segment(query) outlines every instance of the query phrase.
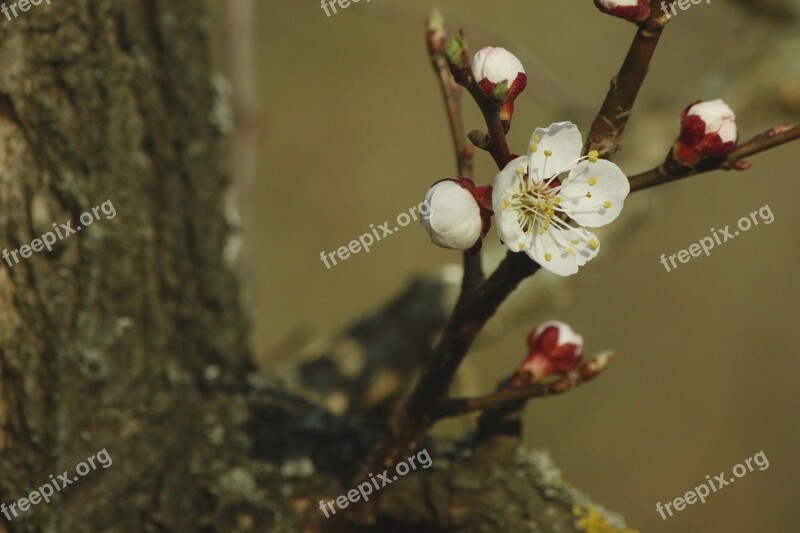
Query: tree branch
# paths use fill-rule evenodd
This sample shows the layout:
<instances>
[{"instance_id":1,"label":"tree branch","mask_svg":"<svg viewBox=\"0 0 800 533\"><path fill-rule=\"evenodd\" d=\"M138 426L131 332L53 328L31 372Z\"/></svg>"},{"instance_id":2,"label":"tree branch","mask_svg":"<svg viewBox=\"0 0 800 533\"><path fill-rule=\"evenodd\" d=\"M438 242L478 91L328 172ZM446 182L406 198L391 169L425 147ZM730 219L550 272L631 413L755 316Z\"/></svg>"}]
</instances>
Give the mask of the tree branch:
<instances>
[{"instance_id":1,"label":"tree branch","mask_svg":"<svg viewBox=\"0 0 800 533\"><path fill-rule=\"evenodd\" d=\"M700 167L683 171L675 170L670 170L664 165L652 169L629 178L632 192L671 182L687 177L719 169L728 170L745 170L751 166L744 160L746 158L800 138L800 124L792 127L784 126L775 127L760 134L740 145L726 158L715 165L708 167Z\"/></svg>"},{"instance_id":2,"label":"tree branch","mask_svg":"<svg viewBox=\"0 0 800 533\"><path fill-rule=\"evenodd\" d=\"M540 267L526 255L509 252L497 269L485 282L471 292L462 294L435 350L433 358L423 370L417 383L407 400L391 420L388 434L369 458L353 483L358 483L367 478L370 473L379 472L401 460L412 451L418 441L436 420L433 411L446 395L456 372L473 341L488 319L492 316L500 305L522 280L536 272ZM369 523L374 519L374 510L380 498L379 494L367 502L359 502L350 508L350 518L356 522Z\"/></svg>"},{"instance_id":3,"label":"tree branch","mask_svg":"<svg viewBox=\"0 0 800 533\"><path fill-rule=\"evenodd\" d=\"M505 132L499 114L499 105L486 96L484 96L473 77L470 70L468 77L462 80L457 79L457 81L466 87L469 92L473 97L481 110L488 129L488 133L491 139L491 144L489 147L489 152L492 156L499 169L504 169L510 158L510 151L508 147Z\"/></svg>"},{"instance_id":4,"label":"tree branch","mask_svg":"<svg viewBox=\"0 0 800 533\"><path fill-rule=\"evenodd\" d=\"M484 95L474 78L470 67L466 66L462 68L451 66L450 70L456 83L467 89L475 101L482 113L487 126L490 139L490 144L486 149L492 156L499 169L503 169L511 158L506 138L506 131L503 126L499 113L501 104Z\"/></svg>"},{"instance_id":5,"label":"tree branch","mask_svg":"<svg viewBox=\"0 0 800 533\"><path fill-rule=\"evenodd\" d=\"M536 383L524 388L511 388L503 386L493 393L474 398L455 398L444 401L438 407L434 416L438 420L444 418L465 415L473 412L497 409L512 403L539 397L544 397L562 394L582 384L590 381L599 375L606 369L612 354L608 352L600 355L596 361L591 361L580 369L572 372L561 378L546 384ZM599 358L604 358L598 364Z\"/></svg>"},{"instance_id":6,"label":"tree branch","mask_svg":"<svg viewBox=\"0 0 800 533\"><path fill-rule=\"evenodd\" d=\"M461 89L455 82L450 72L449 67L442 51L438 50L431 54L432 65L437 75L444 100L454 145L458 175L472 179L473 173L473 160L474 148L467 141L466 133L463 122L461 107Z\"/></svg>"},{"instance_id":7,"label":"tree branch","mask_svg":"<svg viewBox=\"0 0 800 533\"><path fill-rule=\"evenodd\" d=\"M650 64L663 29L669 20L660 9L658 0L651 1L652 15L640 24L626 57L617 75L612 79L610 88L587 137L585 152L596 149L601 157L609 159L619 150L621 138L631 114L632 109L649 69Z\"/></svg>"},{"instance_id":8,"label":"tree branch","mask_svg":"<svg viewBox=\"0 0 800 533\"><path fill-rule=\"evenodd\" d=\"M437 76L444 101L454 146L458 175L471 179L473 175L473 163L474 147L468 143L463 121L461 102L462 90L455 81L452 75L444 53L444 45L447 36L440 11L434 11L427 23L427 37L429 54L433 68ZM462 293L472 289L485 279L480 252L472 253L466 250L463 254L463 270Z\"/></svg>"}]
</instances>

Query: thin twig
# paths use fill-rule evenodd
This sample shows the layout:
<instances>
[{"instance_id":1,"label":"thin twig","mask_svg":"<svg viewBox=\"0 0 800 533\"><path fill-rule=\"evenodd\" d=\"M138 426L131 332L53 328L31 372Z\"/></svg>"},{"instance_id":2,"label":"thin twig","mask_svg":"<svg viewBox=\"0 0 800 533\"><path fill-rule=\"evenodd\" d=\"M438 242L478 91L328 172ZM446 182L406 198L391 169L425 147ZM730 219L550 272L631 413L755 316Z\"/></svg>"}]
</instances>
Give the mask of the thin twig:
<instances>
[{"instance_id":1,"label":"thin twig","mask_svg":"<svg viewBox=\"0 0 800 533\"><path fill-rule=\"evenodd\" d=\"M489 151L499 169L504 169L510 158L510 151L507 143L506 136L499 114L499 105L483 94L480 89L471 72L469 70L467 75L457 76L457 81L465 87L472 96L481 110L486 123L491 141Z\"/></svg>"},{"instance_id":2,"label":"thin twig","mask_svg":"<svg viewBox=\"0 0 800 533\"><path fill-rule=\"evenodd\" d=\"M701 167L681 172L671 172L663 165L629 178L632 192L667 183L691 176L719 169L730 170L743 170L749 168L746 158L800 138L800 124L793 127L783 126L771 128L737 147L727 158L721 161L716 165L709 167Z\"/></svg>"},{"instance_id":3,"label":"thin twig","mask_svg":"<svg viewBox=\"0 0 800 533\"><path fill-rule=\"evenodd\" d=\"M444 101L454 146L458 175L471 179L473 178L473 165L474 147L468 142L464 125L461 105L462 95L462 89L454 80L445 56L443 44L446 38L446 34L442 27L440 33L433 32L429 20L428 39L428 48L432 65L437 76ZM472 253L466 250L463 254L463 268L462 293L469 291L478 285L485 279L480 252Z\"/></svg>"},{"instance_id":4,"label":"thin twig","mask_svg":"<svg viewBox=\"0 0 800 533\"><path fill-rule=\"evenodd\" d=\"M574 371L561 378L546 384L535 384L522 388L510 388L506 386L502 387L493 393L474 398L457 398L449 399L441 403L436 411L435 418L438 420L449 417L459 416L478 411L484 411L498 409L506 405L534 398L545 397L562 394L576 387L592 380L604 371L612 354L606 353L601 356L605 359L602 365L593 366L589 364L584 369Z\"/></svg>"},{"instance_id":5,"label":"thin twig","mask_svg":"<svg viewBox=\"0 0 800 533\"><path fill-rule=\"evenodd\" d=\"M437 74L445 105L454 145L458 175L472 179L473 172L473 160L474 148L468 142L462 116L461 103L461 89L455 82L451 74L443 52L431 54L432 65Z\"/></svg>"},{"instance_id":6,"label":"thin twig","mask_svg":"<svg viewBox=\"0 0 800 533\"><path fill-rule=\"evenodd\" d=\"M626 57L617 75L612 79L610 88L598 114L593 123L586 140L585 151L597 150L602 158L612 159L619 148L622 135L629 119L635 102L646 76L662 31L669 19L663 13L657 0L653 0L651 3L652 15L640 24Z\"/></svg>"},{"instance_id":7,"label":"thin twig","mask_svg":"<svg viewBox=\"0 0 800 533\"><path fill-rule=\"evenodd\" d=\"M454 80L468 91L475 101L482 113L486 123L491 142L487 149L492 156L499 169L504 169L510 158L510 151L508 147L505 131L499 114L501 103L497 102L483 94L469 67L461 68L452 67L451 70Z\"/></svg>"}]
</instances>

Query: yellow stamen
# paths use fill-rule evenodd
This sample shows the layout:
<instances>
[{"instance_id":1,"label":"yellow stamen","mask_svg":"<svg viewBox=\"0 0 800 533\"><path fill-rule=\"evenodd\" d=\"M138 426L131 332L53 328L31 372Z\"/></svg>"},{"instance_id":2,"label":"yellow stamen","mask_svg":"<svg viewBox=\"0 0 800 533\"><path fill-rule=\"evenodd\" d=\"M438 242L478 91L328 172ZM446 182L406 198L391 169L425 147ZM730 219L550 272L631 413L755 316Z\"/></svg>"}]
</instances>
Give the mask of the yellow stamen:
<instances>
[{"instance_id":1,"label":"yellow stamen","mask_svg":"<svg viewBox=\"0 0 800 533\"><path fill-rule=\"evenodd\" d=\"M549 150L545 150L544 153L545 157L549 157L552 156L552 152Z\"/></svg>"},{"instance_id":2,"label":"yellow stamen","mask_svg":"<svg viewBox=\"0 0 800 533\"><path fill-rule=\"evenodd\" d=\"M604 208L607 209L611 208L613 204L612 203L611 201L605 201L603 205Z\"/></svg>"},{"instance_id":3,"label":"yellow stamen","mask_svg":"<svg viewBox=\"0 0 800 533\"><path fill-rule=\"evenodd\" d=\"M599 248L599 241L598 243L597 239L592 239L589 242L589 244L593 250Z\"/></svg>"},{"instance_id":4,"label":"yellow stamen","mask_svg":"<svg viewBox=\"0 0 800 533\"><path fill-rule=\"evenodd\" d=\"M597 179L596 177L592 177L588 180L588 184L591 186L595 185L597 183Z\"/></svg>"},{"instance_id":5,"label":"yellow stamen","mask_svg":"<svg viewBox=\"0 0 800 533\"><path fill-rule=\"evenodd\" d=\"M538 231L539 235L543 235L545 232L545 231L544 227L540 227Z\"/></svg>"},{"instance_id":6,"label":"yellow stamen","mask_svg":"<svg viewBox=\"0 0 800 533\"><path fill-rule=\"evenodd\" d=\"M591 198L592 197L592 193L591 192L587 192L586 195L587 198Z\"/></svg>"},{"instance_id":7,"label":"yellow stamen","mask_svg":"<svg viewBox=\"0 0 800 533\"><path fill-rule=\"evenodd\" d=\"M573 241L572 239L572 244L576 245L580 243L579 239L574 239Z\"/></svg>"},{"instance_id":8,"label":"yellow stamen","mask_svg":"<svg viewBox=\"0 0 800 533\"><path fill-rule=\"evenodd\" d=\"M504 199L502 204L502 208L503 210L507 209L510 205L510 201L508 199Z\"/></svg>"},{"instance_id":9,"label":"yellow stamen","mask_svg":"<svg viewBox=\"0 0 800 533\"><path fill-rule=\"evenodd\" d=\"M557 196L555 199L555 203L557 204L561 202L561 198Z\"/></svg>"},{"instance_id":10,"label":"yellow stamen","mask_svg":"<svg viewBox=\"0 0 800 533\"><path fill-rule=\"evenodd\" d=\"M591 163L596 163L598 159L599 155L599 154L597 150L591 150L588 154L588 158Z\"/></svg>"},{"instance_id":11,"label":"yellow stamen","mask_svg":"<svg viewBox=\"0 0 800 533\"><path fill-rule=\"evenodd\" d=\"M537 143L540 141L540 137L537 133L535 136L534 134L534 142L538 142Z\"/></svg>"},{"instance_id":12,"label":"yellow stamen","mask_svg":"<svg viewBox=\"0 0 800 533\"><path fill-rule=\"evenodd\" d=\"M532 144L530 147L531 154L532 153L536 153L538 149L538 147L536 144Z\"/></svg>"},{"instance_id":13,"label":"yellow stamen","mask_svg":"<svg viewBox=\"0 0 800 533\"><path fill-rule=\"evenodd\" d=\"M518 246L519 246L519 250L524 250L525 248L525 244L524 242L520 242Z\"/></svg>"},{"instance_id":14,"label":"yellow stamen","mask_svg":"<svg viewBox=\"0 0 800 533\"><path fill-rule=\"evenodd\" d=\"M565 250L566 253L570 255L573 255L575 253L573 248L571 247L567 247Z\"/></svg>"},{"instance_id":15,"label":"yellow stamen","mask_svg":"<svg viewBox=\"0 0 800 533\"><path fill-rule=\"evenodd\" d=\"M547 262L550 262L552 258L552 257L550 253L545 253L544 257Z\"/></svg>"}]
</instances>

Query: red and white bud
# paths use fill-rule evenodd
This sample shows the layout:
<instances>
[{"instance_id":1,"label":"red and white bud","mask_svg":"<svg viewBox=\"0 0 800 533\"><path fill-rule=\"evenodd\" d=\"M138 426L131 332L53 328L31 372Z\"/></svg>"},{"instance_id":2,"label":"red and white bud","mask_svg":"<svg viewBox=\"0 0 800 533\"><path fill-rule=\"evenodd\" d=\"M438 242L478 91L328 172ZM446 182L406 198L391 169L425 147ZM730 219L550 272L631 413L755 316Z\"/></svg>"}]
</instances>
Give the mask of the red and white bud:
<instances>
[{"instance_id":1,"label":"red and white bud","mask_svg":"<svg viewBox=\"0 0 800 533\"><path fill-rule=\"evenodd\" d=\"M649 0L594 0L595 5L603 12L635 23L641 22L648 18L651 13Z\"/></svg>"},{"instance_id":2,"label":"red and white bud","mask_svg":"<svg viewBox=\"0 0 800 533\"><path fill-rule=\"evenodd\" d=\"M486 201L491 202L491 187L478 187L469 179L460 177L456 179L445 179L434 184L427 192L424 203L427 213L420 210L422 217L420 223L427 231L433 243L444 248L476 251L480 249L482 237L487 234L490 224L491 211L487 212Z\"/></svg>"},{"instance_id":3,"label":"red and white bud","mask_svg":"<svg viewBox=\"0 0 800 533\"><path fill-rule=\"evenodd\" d=\"M498 47L485 47L478 51L474 56L471 63L472 74L484 95L505 102L515 99L524 89L527 83L527 78L522 64L517 57L505 49ZM505 90L497 91L498 86Z\"/></svg>"},{"instance_id":4,"label":"red and white bud","mask_svg":"<svg viewBox=\"0 0 800 533\"><path fill-rule=\"evenodd\" d=\"M701 160L705 158L717 158L727 156L736 148L738 135L735 120L735 112L723 101L719 99L706 102L698 101L685 108L681 115L681 133L673 148L672 157L683 165L693 167Z\"/></svg>"},{"instance_id":5,"label":"red and white bud","mask_svg":"<svg viewBox=\"0 0 800 533\"><path fill-rule=\"evenodd\" d=\"M530 351L512 381L512 386L526 386L532 383L539 383L552 374L566 374L578 368L582 360L583 339L581 335L575 333L568 324L557 321L549 321L541 324L530 333L528 341Z\"/></svg>"}]
</instances>

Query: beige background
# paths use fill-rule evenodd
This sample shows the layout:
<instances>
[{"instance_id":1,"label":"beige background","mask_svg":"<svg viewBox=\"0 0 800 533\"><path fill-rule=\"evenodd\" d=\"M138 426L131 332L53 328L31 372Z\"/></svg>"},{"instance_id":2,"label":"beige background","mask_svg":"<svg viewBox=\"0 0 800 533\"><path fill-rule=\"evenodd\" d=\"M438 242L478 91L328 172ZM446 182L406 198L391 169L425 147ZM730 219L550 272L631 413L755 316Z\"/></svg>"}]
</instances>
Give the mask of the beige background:
<instances>
[{"instance_id":1,"label":"beige background","mask_svg":"<svg viewBox=\"0 0 800 533\"><path fill-rule=\"evenodd\" d=\"M560 307L522 317L521 323L471 353L466 372L480 370L480 389L489 390L525 356L525 332L539 321L552 318L567 321L585 336L588 355L610 347L618 354L609 372L594 383L562 397L534 402L527 409L526 441L531 445L549 448L567 479L644 531L796 531L798 462L798 309L798 187L800 159L798 144L753 158L754 168L746 173L714 173L632 196L598 258L565 287ZM458 254L434 247L414 224L328 271L319 259L320 250L333 250L420 201L431 182L454 174L453 156L442 104L425 52L422 30L430 0L365 0L327 19L316 1L261 1L257 12L260 95L264 122L258 179L252 200L256 218L250 243L256 264L255 344L269 366L281 360L275 349L299 331L331 334L392 296L412 277L458 260ZM778 31L721 1L683 11L668 29L658 51L619 163L630 175L659 163L677 130L677 113L694 99L724 97L737 109L741 137L748 138L782 115L789 122L799 115L789 105L798 73L776 63L757 71L753 63L771 52L767 36ZM632 37L632 26L597 13L590 0L439 0L452 28L466 24L473 50L486 45L504 46L518 55L530 74L528 89L520 96L509 141L513 151L522 152L533 127L571 119L585 132ZM658 261L661 253L672 254L767 203L773 209L775 223L759 226L668 274ZM665 522L655 512L656 501L666 502L762 450L770 460L769 470L754 472ZM489 157L478 153L476 181L488 184L496 172ZM467 128L482 128L478 112L467 104ZM498 260L499 248L494 228L488 239L489 255ZM575 104L569 113L559 109L563 103ZM524 295L535 300L536 289Z\"/></svg>"}]
</instances>

